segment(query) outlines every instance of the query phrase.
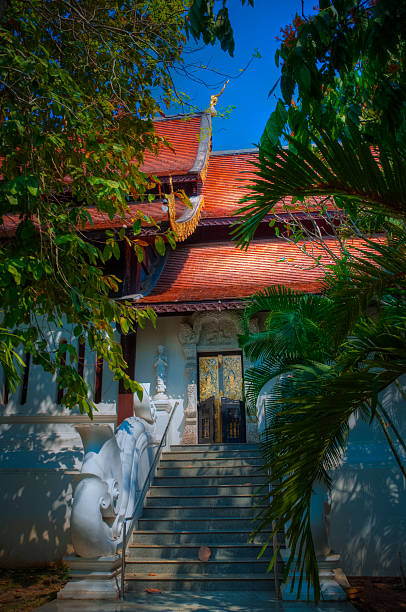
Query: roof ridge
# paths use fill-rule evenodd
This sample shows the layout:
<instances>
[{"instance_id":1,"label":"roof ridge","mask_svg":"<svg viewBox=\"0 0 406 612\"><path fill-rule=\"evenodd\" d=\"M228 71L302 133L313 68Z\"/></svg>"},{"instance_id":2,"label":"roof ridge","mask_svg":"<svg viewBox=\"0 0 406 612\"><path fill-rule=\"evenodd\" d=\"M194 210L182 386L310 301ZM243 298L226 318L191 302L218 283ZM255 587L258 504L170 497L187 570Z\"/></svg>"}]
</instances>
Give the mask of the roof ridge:
<instances>
[{"instance_id":1,"label":"roof ridge","mask_svg":"<svg viewBox=\"0 0 406 612\"><path fill-rule=\"evenodd\" d=\"M196 111L198 112L190 113L177 113L179 114L160 116L162 115L156 115L153 119L154 122L159 121L171 120L176 119L185 119L197 117L200 117L206 114L208 114L207 111Z\"/></svg>"},{"instance_id":2,"label":"roof ridge","mask_svg":"<svg viewBox=\"0 0 406 612\"><path fill-rule=\"evenodd\" d=\"M191 248L202 247L206 248L222 246L228 246L235 249L239 251L244 249L240 249L235 241L226 238L219 241L207 241L184 243L173 251L171 251L172 256L176 256L176 252L183 248ZM285 243L290 243L287 239L282 236L275 236L269 237L263 237L255 238L255 237L251 240L250 244L266 243L267 244L279 241L283 241Z\"/></svg>"},{"instance_id":3,"label":"roof ridge","mask_svg":"<svg viewBox=\"0 0 406 612\"><path fill-rule=\"evenodd\" d=\"M210 157L215 156L230 155L245 154L249 154L256 153L260 150L257 148L247 148L245 149L226 150L218 151L213 151L211 152Z\"/></svg>"}]
</instances>

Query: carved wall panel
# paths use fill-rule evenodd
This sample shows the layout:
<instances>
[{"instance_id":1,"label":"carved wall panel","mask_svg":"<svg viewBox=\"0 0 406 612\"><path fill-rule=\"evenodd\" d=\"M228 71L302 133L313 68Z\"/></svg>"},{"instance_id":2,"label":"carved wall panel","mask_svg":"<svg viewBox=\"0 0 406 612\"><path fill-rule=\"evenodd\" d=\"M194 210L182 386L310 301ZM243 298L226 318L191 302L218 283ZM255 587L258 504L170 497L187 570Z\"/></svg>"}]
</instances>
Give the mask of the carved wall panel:
<instances>
[{"instance_id":1,"label":"carved wall panel","mask_svg":"<svg viewBox=\"0 0 406 612\"><path fill-rule=\"evenodd\" d=\"M219 393L219 381L218 356L199 356L199 381L200 401L203 401L213 396L217 396Z\"/></svg>"},{"instance_id":2,"label":"carved wall panel","mask_svg":"<svg viewBox=\"0 0 406 612\"><path fill-rule=\"evenodd\" d=\"M237 400L242 400L242 363L240 355L223 355L222 359L223 361L223 380L224 396L230 399Z\"/></svg>"}]
</instances>

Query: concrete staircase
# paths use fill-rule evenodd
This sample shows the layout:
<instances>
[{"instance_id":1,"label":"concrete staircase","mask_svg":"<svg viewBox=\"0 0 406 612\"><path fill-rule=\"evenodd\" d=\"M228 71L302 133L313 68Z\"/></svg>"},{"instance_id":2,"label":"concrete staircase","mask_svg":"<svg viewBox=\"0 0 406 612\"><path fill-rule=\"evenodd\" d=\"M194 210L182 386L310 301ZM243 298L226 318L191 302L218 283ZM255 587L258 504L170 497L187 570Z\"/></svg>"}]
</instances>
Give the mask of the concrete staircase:
<instances>
[{"instance_id":1,"label":"concrete staircase","mask_svg":"<svg viewBox=\"0 0 406 612\"><path fill-rule=\"evenodd\" d=\"M163 454L153 482L147 497L144 510L127 551L126 583L129 592L143 592L149 588L158 589L163 592L174 591L210 592L231 591L258 591L274 593L274 574L266 571L273 552L270 545L259 561L257 556L270 533L261 533L253 542L248 542L253 528L254 505L259 503L261 498L254 495L265 481L260 468L259 446L254 444L213 444L211 445L171 446L170 451ZM199 552L210 552L209 561L199 560Z\"/></svg>"}]
</instances>

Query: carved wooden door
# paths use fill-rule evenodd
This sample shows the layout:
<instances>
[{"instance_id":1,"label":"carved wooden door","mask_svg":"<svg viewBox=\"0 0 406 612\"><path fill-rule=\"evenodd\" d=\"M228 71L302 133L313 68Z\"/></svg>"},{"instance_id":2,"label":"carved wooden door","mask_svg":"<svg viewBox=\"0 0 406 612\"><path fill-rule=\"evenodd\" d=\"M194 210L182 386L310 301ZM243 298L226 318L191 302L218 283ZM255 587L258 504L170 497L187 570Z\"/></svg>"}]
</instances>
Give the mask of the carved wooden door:
<instances>
[{"instance_id":1,"label":"carved wooden door","mask_svg":"<svg viewBox=\"0 0 406 612\"><path fill-rule=\"evenodd\" d=\"M199 355L199 396L200 402L204 402L207 398L214 398L213 418L214 442L228 441L245 441L245 413L242 398L242 386L243 382L242 371L242 357L240 353L225 352ZM235 429L223 433L223 417L222 402L224 398L238 403L226 405L230 407L230 423L236 423L235 416L239 413L239 424L229 425ZM235 435L238 429L238 440Z\"/></svg>"},{"instance_id":2,"label":"carved wooden door","mask_svg":"<svg viewBox=\"0 0 406 612\"><path fill-rule=\"evenodd\" d=\"M198 403L198 444L207 444L215 442L214 419L214 396L207 399Z\"/></svg>"},{"instance_id":3,"label":"carved wooden door","mask_svg":"<svg viewBox=\"0 0 406 612\"><path fill-rule=\"evenodd\" d=\"M244 403L239 400L235 400L223 397L221 400L222 426L222 441L226 443L232 443L245 442L245 416Z\"/></svg>"}]
</instances>

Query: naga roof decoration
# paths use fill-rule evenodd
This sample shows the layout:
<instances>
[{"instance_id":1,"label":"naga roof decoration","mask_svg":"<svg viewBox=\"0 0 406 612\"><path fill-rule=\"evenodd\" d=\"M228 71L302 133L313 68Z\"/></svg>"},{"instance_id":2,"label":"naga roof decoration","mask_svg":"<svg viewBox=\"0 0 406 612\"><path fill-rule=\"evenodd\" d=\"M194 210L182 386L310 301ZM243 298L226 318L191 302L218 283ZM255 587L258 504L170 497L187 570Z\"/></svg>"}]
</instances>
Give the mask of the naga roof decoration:
<instances>
[{"instance_id":1,"label":"naga roof decoration","mask_svg":"<svg viewBox=\"0 0 406 612\"><path fill-rule=\"evenodd\" d=\"M111 228L131 227L137 219L141 217L143 231L148 228L155 228L157 223L168 222L176 234L177 241L183 241L193 232L199 221L203 200L203 196L191 196L190 201L193 207L189 208L178 198L171 194L165 199L161 198L149 203L139 203L129 204L124 217L116 215L112 220L108 214L93 207L87 208L90 218L81 229L85 231L105 230ZM21 220L20 215L16 214L3 215L3 222L0 226L0 238L13 237ZM34 219L34 226L39 227L38 221ZM150 222L151 218L155 223Z\"/></svg>"},{"instance_id":2,"label":"naga roof decoration","mask_svg":"<svg viewBox=\"0 0 406 612\"><path fill-rule=\"evenodd\" d=\"M182 242L194 232L199 222L202 209L204 204L204 200L202 195L198 196L192 196L190 199L190 203L192 204L192 208L185 208L184 211L178 219L176 219L176 200L174 194L170 194L168 197L169 216L169 220L171 228L175 233L177 242Z\"/></svg>"}]
</instances>

